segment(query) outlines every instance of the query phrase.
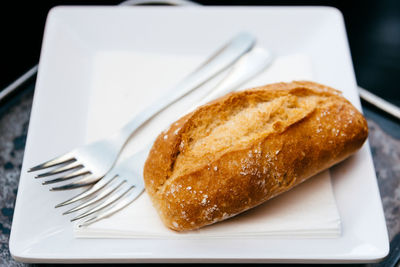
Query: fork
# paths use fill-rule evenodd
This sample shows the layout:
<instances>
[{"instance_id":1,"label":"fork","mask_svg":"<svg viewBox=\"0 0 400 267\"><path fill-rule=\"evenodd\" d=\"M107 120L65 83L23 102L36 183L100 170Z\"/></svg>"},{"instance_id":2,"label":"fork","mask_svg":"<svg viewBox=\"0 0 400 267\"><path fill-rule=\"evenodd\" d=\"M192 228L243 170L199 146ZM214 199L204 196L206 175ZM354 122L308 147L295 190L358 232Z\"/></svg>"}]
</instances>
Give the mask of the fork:
<instances>
[{"instance_id":1,"label":"fork","mask_svg":"<svg viewBox=\"0 0 400 267\"><path fill-rule=\"evenodd\" d=\"M86 211L75 217L71 221L82 219L86 217L89 218L78 225L81 227L88 225L112 215L132 203L144 190L144 186L142 172L144 163L152 144L152 142L142 150L134 154L120 163L116 165L100 180L90 188L85 191L66 201L57 205L56 207L64 206L82 200L80 204L64 212L63 215L86 209ZM228 92L232 91L256 75L268 66L272 61L272 55L267 51L260 48L256 48L249 52L236 62L225 78L215 87L206 93L212 92L199 103L193 107L190 111Z\"/></svg>"},{"instance_id":2,"label":"fork","mask_svg":"<svg viewBox=\"0 0 400 267\"><path fill-rule=\"evenodd\" d=\"M120 130L113 135L105 139L91 143L75 149L63 155L30 168L28 172L38 171L46 168L60 166L47 172L39 174L34 178L42 178L67 173L66 175L43 182L43 184L51 184L61 182L75 178L80 177L80 179L65 185L51 188L50 190L66 190L94 184L110 170L115 163L122 149L133 134L141 125L180 98L203 84L227 68L239 59L241 56L252 48L255 42L255 38L250 33L241 33L236 36L227 44L219 50L206 61L198 68L174 87L168 90L166 94L138 114Z\"/></svg>"}]
</instances>

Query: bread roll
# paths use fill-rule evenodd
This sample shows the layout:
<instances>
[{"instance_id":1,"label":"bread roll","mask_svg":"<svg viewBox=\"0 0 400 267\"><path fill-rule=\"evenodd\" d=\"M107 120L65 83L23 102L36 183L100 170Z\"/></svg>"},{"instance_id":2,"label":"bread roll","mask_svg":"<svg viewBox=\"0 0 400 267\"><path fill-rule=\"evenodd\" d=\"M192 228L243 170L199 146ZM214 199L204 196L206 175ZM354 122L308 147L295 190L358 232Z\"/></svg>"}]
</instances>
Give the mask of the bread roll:
<instances>
[{"instance_id":1,"label":"bread roll","mask_svg":"<svg viewBox=\"0 0 400 267\"><path fill-rule=\"evenodd\" d=\"M359 111L336 90L313 82L302 81L289 83L278 83L239 92L232 93L211 102L184 116L159 135L154 144L145 163L144 176L146 190L165 225L177 231L191 230L223 220L256 206L292 188L319 172L343 160L360 148L368 136L367 122Z\"/></svg>"}]
</instances>

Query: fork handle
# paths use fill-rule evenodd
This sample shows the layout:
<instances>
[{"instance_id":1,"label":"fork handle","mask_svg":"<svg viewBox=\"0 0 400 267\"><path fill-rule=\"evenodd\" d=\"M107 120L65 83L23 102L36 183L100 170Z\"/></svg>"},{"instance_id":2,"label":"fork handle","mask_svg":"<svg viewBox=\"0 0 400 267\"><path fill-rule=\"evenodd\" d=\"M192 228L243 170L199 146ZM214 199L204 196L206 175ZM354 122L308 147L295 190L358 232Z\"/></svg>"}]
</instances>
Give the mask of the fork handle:
<instances>
[{"instance_id":1,"label":"fork handle","mask_svg":"<svg viewBox=\"0 0 400 267\"><path fill-rule=\"evenodd\" d=\"M208 95L199 102L194 105L187 113L190 113L198 107L203 105L215 99L235 90L240 86L263 71L271 64L273 60L273 56L269 50L266 50L260 47L257 47L248 52L237 61L229 71L227 75L216 87L212 88L212 93Z\"/></svg>"},{"instance_id":2,"label":"fork handle","mask_svg":"<svg viewBox=\"0 0 400 267\"><path fill-rule=\"evenodd\" d=\"M121 148L122 148L131 135L145 122L182 97L200 86L237 61L241 56L252 48L255 42L255 37L247 33L240 33L228 43L207 60L197 69L174 87L167 91L167 93L139 113L118 132L115 136L120 142Z\"/></svg>"}]
</instances>

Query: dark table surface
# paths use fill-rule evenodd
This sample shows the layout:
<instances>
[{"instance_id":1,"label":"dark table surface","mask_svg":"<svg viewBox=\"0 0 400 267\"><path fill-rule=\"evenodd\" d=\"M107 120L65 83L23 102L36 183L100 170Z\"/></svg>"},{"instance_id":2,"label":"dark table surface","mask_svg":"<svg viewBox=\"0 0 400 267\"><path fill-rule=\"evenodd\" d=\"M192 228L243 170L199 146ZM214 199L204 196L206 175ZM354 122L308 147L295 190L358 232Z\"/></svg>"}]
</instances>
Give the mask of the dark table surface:
<instances>
[{"instance_id":1,"label":"dark table surface","mask_svg":"<svg viewBox=\"0 0 400 267\"><path fill-rule=\"evenodd\" d=\"M367 7L360 5L359 16L353 17L357 12L343 2L358 2L356 1L327 1L323 2L340 7L344 14L358 83L364 87L384 97L394 103L400 104L400 95L397 91L396 80L399 73L400 45L400 30L399 1L388 0L372 2L368 1L363 2ZM0 103L0 266L26 266L11 259L8 248L8 242L11 226L15 200L18 188L19 177L32 102L35 81L32 79L19 88L18 92ZM400 121L386 114L363 102L363 110L369 125L369 142L372 153L390 239L392 241L391 250L395 248L394 243L400 244ZM2 81L6 83L12 80L13 73L9 72ZM30 59L27 55L26 68L36 59L33 55ZM321 4L321 1L302 1L308 4ZM301 3L294 1L284 1L281 3L292 4ZM390 259L380 264L389 267ZM218 4L227 4L221 0L212 2ZM48 4L47 9L54 4L50 1L44 1ZM23 72L23 66L19 66L16 70ZM250 4L264 4L259 1L254 1ZM390 257L400 254L391 251ZM53 1L57 4L63 4L62 1ZM276 4L277 0L266 2ZM80 2L73 1L74 5ZM41 34L41 28L37 34Z\"/></svg>"}]
</instances>

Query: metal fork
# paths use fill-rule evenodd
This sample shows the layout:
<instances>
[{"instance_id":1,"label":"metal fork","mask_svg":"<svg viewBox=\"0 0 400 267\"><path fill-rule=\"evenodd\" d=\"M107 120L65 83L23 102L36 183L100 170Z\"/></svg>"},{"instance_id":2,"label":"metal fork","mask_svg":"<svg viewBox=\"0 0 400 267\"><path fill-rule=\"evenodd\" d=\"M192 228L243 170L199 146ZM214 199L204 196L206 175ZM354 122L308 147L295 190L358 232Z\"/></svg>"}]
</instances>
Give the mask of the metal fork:
<instances>
[{"instance_id":1,"label":"metal fork","mask_svg":"<svg viewBox=\"0 0 400 267\"><path fill-rule=\"evenodd\" d=\"M93 184L103 177L111 168L115 163L122 149L135 131L145 122L177 100L203 84L218 74L238 60L241 56L252 48L255 42L255 38L251 35L247 33L240 33L227 44L213 55L196 70L176 86L168 90L166 94L138 114L118 132L108 138L77 148L63 155L33 167L28 170L28 172L36 171L55 166L60 166L47 172L37 175L36 178L43 178L68 172L64 176L42 182L44 184L51 184L60 182L79 177L80 179L65 185L51 188L50 190L63 190L76 188Z\"/></svg>"},{"instance_id":2,"label":"metal fork","mask_svg":"<svg viewBox=\"0 0 400 267\"><path fill-rule=\"evenodd\" d=\"M100 180L93 186L85 191L66 201L57 205L56 207L64 206L82 200L80 204L64 212L63 214L68 214L85 209L84 212L72 219L73 221L85 218L88 219L79 224L79 226L85 226L110 216L122 209L134 201L144 190L143 178L142 173L145 160L152 143L150 143L142 150L134 154L115 166ZM272 57L269 52L260 48L255 48L244 56L234 65L232 69L222 81L215 87L210 89L213 91L199 103L193 107L190 111L199 106L228 92L232 91L267 67L272 61Z\"/></svg>"}]
</instances>

